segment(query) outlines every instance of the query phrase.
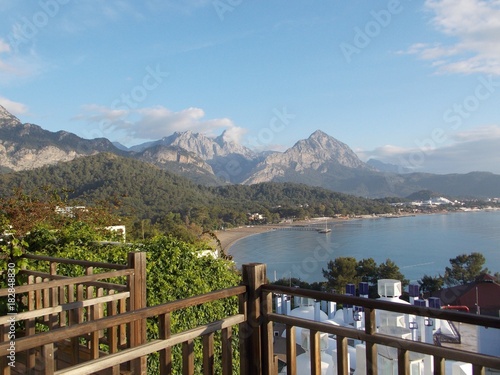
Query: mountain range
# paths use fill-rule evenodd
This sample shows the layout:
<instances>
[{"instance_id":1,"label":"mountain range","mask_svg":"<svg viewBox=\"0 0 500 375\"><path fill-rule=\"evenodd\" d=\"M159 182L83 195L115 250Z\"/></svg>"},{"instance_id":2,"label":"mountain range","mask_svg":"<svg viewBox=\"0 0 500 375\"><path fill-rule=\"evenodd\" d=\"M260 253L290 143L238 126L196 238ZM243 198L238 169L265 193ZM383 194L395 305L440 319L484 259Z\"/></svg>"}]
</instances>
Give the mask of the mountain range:
<instances>
[{"instance_id":1,"label":"mountain range","mask_svg":"<svg viewBox=\"0 0 500 375\"><path fill-rule=\"evenodd\" d=\"M189 131L175 133L156 141L145 143L128 148L103 138L88 140L66 131L50 132L35 124L23 123L0 105L0 167L3 172L28 170L105 152L135 159L187 177L197 183L205 185L244 184L250 185L262 182L291 182L317 186L344 193L368 197L404 197L420 190L430 190L446 196L483 198L500 196L500 175L484 172L473 172L466 174L439 175L424 173L398 173L398 167L376 161L364 162L345 144L320 130L316 130L306 139L300 140L284 152L269 152L257 153L231 140L225 132L215 138Z\"/></svg>"}]
</instances>

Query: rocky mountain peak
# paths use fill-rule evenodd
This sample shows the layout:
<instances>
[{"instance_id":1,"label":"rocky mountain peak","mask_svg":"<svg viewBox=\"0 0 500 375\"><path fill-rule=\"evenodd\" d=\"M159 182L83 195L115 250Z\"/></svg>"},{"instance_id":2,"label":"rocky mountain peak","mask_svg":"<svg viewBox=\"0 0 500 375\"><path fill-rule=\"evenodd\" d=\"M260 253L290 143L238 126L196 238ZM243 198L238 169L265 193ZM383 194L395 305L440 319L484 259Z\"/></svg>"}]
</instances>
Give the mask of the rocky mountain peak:
<instances>
[{"instance_id":1,"label":"rocky mountain peak","mask_svg":"<svg viewBox=\"0 0 500 375\"><path fill-rule=\"evenodd\" d=\"M353 168L366 168L366 164L362 162L350 147L320 130L316 130L308 139L298 141L293 147L284 153L289 153L303 160L307 159L316 163L322 163L328 161L332 161L346 167Z\"/></svg>"},{"instance_id":2,"label":"rocky mountain peak","mask_svg":"<svg viewBox=\"0 0 500 375\"><path fill-rule=\"evenodd\" d=\"M0 126L13 126L21 124L20 120L5 109L4 107L0 105Z\"/></svg>"}]
</instances>

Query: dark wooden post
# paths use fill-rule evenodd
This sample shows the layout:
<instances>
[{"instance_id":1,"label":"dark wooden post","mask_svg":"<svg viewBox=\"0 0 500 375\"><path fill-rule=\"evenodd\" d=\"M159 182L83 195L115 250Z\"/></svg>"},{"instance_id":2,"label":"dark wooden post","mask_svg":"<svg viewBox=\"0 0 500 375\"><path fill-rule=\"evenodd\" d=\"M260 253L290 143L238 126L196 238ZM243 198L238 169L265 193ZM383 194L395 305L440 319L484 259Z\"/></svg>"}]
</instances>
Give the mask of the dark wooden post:
<instances>
[{"instance_id":1,"label":"dark wooden post","mask_svg":"<svg viewBox=\"0 0 500 375\"><path fill-rule=\"evenodd\" d=\"M134 274L130 276L129 280L130 300L130 310L132 311L143 308L147 306L146 297L146 252L132 252L128 254L128 267L134 269ZM146 342L146 320L139 320L131 323L130 328L130 347L136 347ZM142 357L131 362L131 369L133 374L146 374L147 370L147 357Z\"/></svg>"},{"instance_id":2,"label":"dark wooden post","mask_svg":"<svg viewBox=\"0 0 500 375\"><path fill-rule=\"evenodd\" d=\"M378 373L377 348L377 344L370 342L366 342L366 375L377 375ZM365 332L369 335L374 335L376 332L376 325L375 310L371 309L365 308Z\"/></svg>"},{"instance_id":3,"label":"dark wooden post","mask_svg":"<svg viewBox=\"0 0 500 375\"><path fill-rule=\"evenodd\" d=\"M243 283L248 286L247 317L247 325L244 333L247 338L247 361L249 368L247 373L258 375L269 375L272 371L273 365L272 346L272 325L270 330L269 327L273 323L266 322L263 312L273 307L268 304L271 300L270 296L262 296L261 286L267 282L266 269L266 265L260 263L244 264L242 268L243 274ZM271 341L271 346L269 349L269 338Z\"/></svg>"}]
</instances>

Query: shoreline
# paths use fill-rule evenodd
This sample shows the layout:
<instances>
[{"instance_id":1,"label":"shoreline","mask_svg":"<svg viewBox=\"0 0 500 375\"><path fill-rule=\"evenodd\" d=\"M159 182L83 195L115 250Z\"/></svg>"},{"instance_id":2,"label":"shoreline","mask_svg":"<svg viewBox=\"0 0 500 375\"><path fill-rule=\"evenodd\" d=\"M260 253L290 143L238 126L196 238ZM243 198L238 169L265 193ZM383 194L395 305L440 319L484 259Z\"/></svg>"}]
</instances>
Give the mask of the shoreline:
<instances>
[{"instance_id":1,"label":"shoreline","mask_svg":"<svg viewBox=\"0 0 500 375\"><path fill-rule=\"evenodd\" d=\"M348 218L315 218L307 220L302 220L289 223L271 224L264 225L244 226L236 228L232 228L225 230L219 230L214 232L221 244L222 249L228 256L230 248L243 238L276 230L278 228L297 227L305 227L322 224L325 219L327 219L329 223L338 223L363 219L373 219L384 218L384 216L375 216L367 215L362 217ZM415 215L402 215L393 217L398 217L413 216Z\"/></svg>"},{"instance_id":2,"label":"shoreline","mask_svg":"<svg viewBox=\"0 0 500 375\"><path fill-rule=\"evenodd\" d=\"M305 220L296 221L288 223L272 224L261 225L245 226L223 230L217 230L214 233L220 241L222 250L228 255L231 248L233 246L240 240L247 237L276 230L278 228L284 228L297 226L304 227L321 224L324 220L328 220L329 223L340 223L358 220L368 220L388 218L392 219L397 218L412 217L422 215L434 214L438 213L440 214L451 213L446 211L439 211L441 212L425 213L417 213L397 215L363 215L350 218L344 218L322 217Z\"/></svg>"}]
</instances>

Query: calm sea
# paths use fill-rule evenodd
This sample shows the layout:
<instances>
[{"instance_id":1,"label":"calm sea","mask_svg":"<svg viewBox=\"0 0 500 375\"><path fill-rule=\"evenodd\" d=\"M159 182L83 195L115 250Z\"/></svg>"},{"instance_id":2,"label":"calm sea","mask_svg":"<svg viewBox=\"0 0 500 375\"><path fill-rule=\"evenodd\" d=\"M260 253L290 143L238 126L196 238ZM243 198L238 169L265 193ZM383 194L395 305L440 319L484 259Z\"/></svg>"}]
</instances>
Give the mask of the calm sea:
<instances>
[{"instance_id":1,"label":"calm sea","mask_svg":"<svg viewBox=\"0 0 500 375\"><path fill-rule=\"evenodd\" d=\"M357 259L372 258L379 264L389 258L396 263L405 277L415 282L425 274L432 276L443 274L445 267L450 265L449 259L463 253L480 252L486 257L486 265L492 273L500 271L500 211L482 211L444 214L422 215L412 217L368 219L354 220L331 225L332 232L328 234L321 234L314 231L273 231L244 238L232 246L229 252L233 257L238 266L245 263L258 262L267 263L268 279L296 277L308 282L323 281L322 269L326 268L328 260L338 257L351 256Z\"/></svg>"}]
</instances>

